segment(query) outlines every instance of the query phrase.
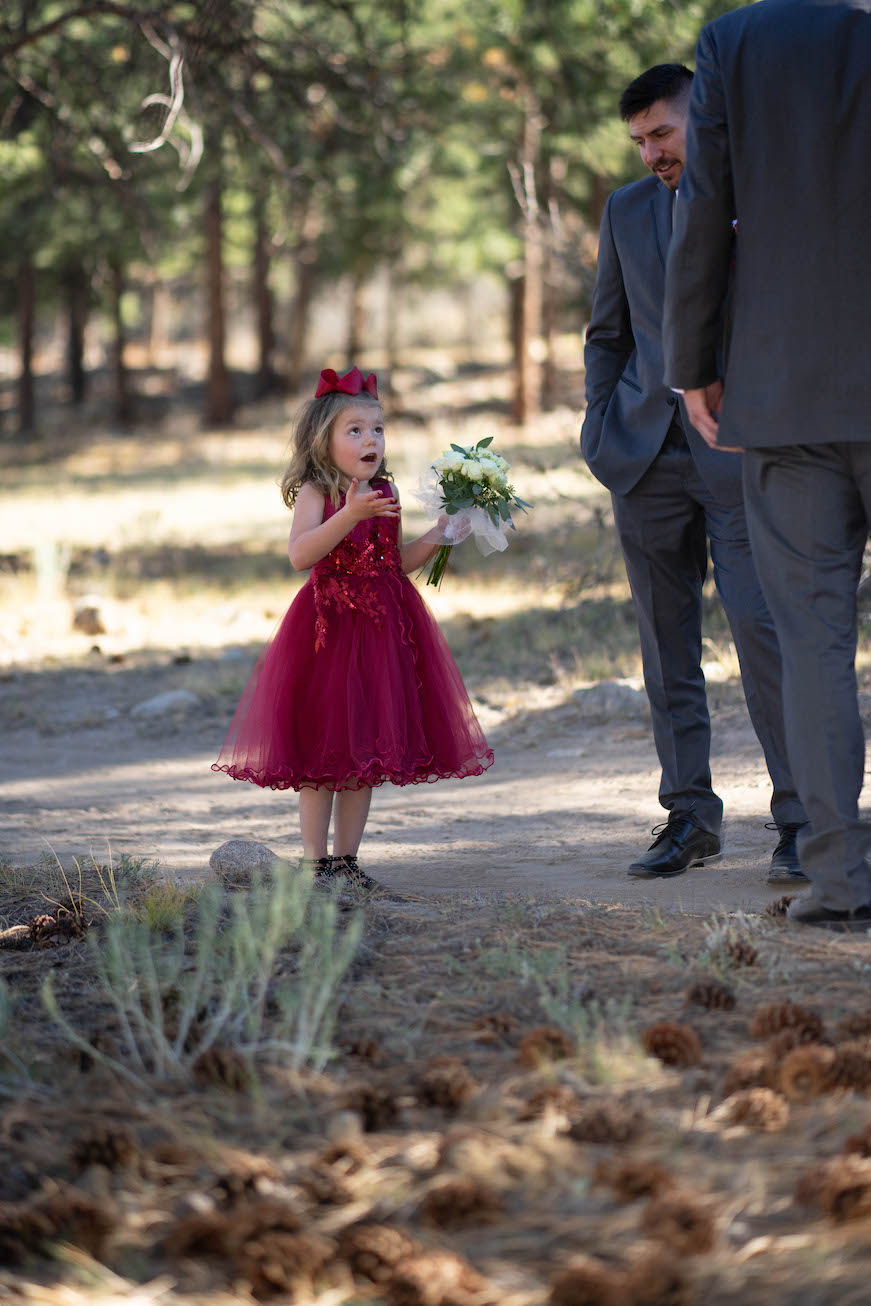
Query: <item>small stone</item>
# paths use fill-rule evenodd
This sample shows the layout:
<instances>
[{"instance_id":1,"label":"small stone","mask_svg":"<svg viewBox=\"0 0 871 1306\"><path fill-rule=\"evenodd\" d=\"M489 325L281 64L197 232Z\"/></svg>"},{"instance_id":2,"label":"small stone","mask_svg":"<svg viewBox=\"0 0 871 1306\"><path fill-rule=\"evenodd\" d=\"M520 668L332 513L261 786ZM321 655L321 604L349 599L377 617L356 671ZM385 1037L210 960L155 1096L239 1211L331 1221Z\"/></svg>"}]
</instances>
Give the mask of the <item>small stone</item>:
<instances>
[{"instance_id":1,"label":"small stone","mask_svg":"<svg viewBox=\"0 0 871 1306\"><path fill-rule=\"evenodd\" d=\"M607 680L586 688L575 691L573 697L583 716L628 719L646 716L649 712L647 694L624 680Z\"/></svg>"},{"instance_id":2,"label":"small stone","mask_svg":"<svg viewBox=\"0 0 871 1306\"><path fill-rule=\"evenodd\" d=\"M141 718L153 718L178 713L186 712L200 706L200 700L195 694L187 690L179 689L165 692L144 700L133 707L130 712L131 716Z\"/></svg>"},{"instance_id":3,"label":"small stone","mask_svg":"<svg viewBox=\"0 0 871 1306\"><path fill-rule=\"evenodd\" d=\"M107 633L107 629L99 601L90 596L79 601L73 610L72 628L90 637Z\"/></svg>"},{"instance_id":4,"label":"small stone","mask_svg":"<svg viewBox=\"0 0 871 1306\"><path fill-rule=\"evenodd\" d=\"M254 841L236 838L226 841L210 855L209 866L221 880L230 887L248 887L258 875L264 878L269 877L275 865L283 862L267 845Z\"/></svg>"}]
</instances>

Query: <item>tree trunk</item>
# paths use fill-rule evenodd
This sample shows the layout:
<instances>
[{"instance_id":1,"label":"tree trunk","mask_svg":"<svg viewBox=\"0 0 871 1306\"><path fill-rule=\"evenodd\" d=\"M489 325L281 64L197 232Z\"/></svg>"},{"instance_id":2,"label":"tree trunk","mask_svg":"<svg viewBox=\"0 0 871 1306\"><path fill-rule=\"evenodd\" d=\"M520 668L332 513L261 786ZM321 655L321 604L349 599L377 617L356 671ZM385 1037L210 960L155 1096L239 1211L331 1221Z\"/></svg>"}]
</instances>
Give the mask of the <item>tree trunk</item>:
<instances>
[{"instance_id":1,"label":"tree trunk","mask_svg":"<svg viewBox=\"0 0 871 1306\"><path fill-rule=\"evenodd\" d=\"M124 269L120 258L112 258L110 264L110 274L112 298L111 308L113 329L113 338L111 355L113 379L114 403L114 417L119 426L126 427L131 423L133 416L133 402L124 355L125 347L125 337L122 314L122 299L125 286Z\"/></svg>"},{"instance_id":2,"label":"tree trunk","mask_svg":"<svg viewBox=\"0 0 871 1306\"><path fill-rule=\"evenodd\" d=\"M209 356L203 423L210 426L228 425L232 420L235 405L225 357L225 323L223 245L222 182L220 164L220 142L212 145L214 152L211 177L207 183L205 213L206 269Z\"/></svg>"},{"instance_id":3,"label":"tree trunk","mask_svg":"<svg viewBox=\"0 0 871 1306\"><path fill-rule=\"evenodd\" d=\"M35 272L33 264L29 257L25 256L19 265L17 281L18 315L18 330L20 369L18 383L18 426L20 434L31 433L34 428L35 413L33 365L33 340L35 313Z\"/></svg>"},{"instance_id":4,"label":"tree trunk","mask_svg":"<svg viewBox=\"0 0 871 1306\"><path fill-rule=\"evenodd\" d=\"M270 263L269 240L266 223L265 195L256 192L252 202L252 210L254 225L254 241L252 275L252 289L257 327L258 351L258 363L255 386L257 397L263 397L276 389L277 379L273 364L273 357L275 346L274 319L274 301L269 282Z\"/></svg>"},{"instance_id":5,"label":"tree trunk","mask_svg":"<svg viewBox=\"0 0 871 1306\"><path fill-rule=\"evenodd\" d=\"M598 232L608 197L610 193L611 185L608 179L596 174L592 180L590 203L590 221L596 232Z\"/></svg>"},{"instance_id":6,"label":"tree trunk","mask_svg":"<svg viewBox=\"0 0 871 1306\"><path fill-rule=\"evenodd\" d=\"M556 354L560 299L559 266L556 251L560 230L557 202L557 179L562 161L552 159L545 173L544 205L548 220L542 227L542 301L541 324L543 359L541 382L542 407L547 412L557 405L558 368Z\"/></svg>"},{"instance_id":7,"label":"tree trunk","mask_svg":"<svg viewBox=\"0 0 871 1306\"><path fill-rule=\"evenodd\" d=\"M539 223L539 209L536 188L536 168L540 147L541 121L532 92L527 92L524 128L517 182L518 197L522 207L523 272L515 357L515 384L512 408L513 422L523 426L538 414L540 405L540 370L536 355L541 322L542 285L542 250Z\"/></svg>"},{"instance_id":8,"label":"tree trunk","mask_svg":"<svg viewBox=\"0 0 871 1306\"><path fill-rule=\"evenodd\" d=\"M393 379L400 364L399 346L400 334L400 322L405 286L404 270L401 256L389 261L387 268L385 349L387 358L387 375L383 389L384 396L392 395L394 390Z\"/></svg>"},{"instance_id":9,"label":"tree trunk","mask_svg":"<svg viewBox=\"0 0 871 1306\"><path fill-rule=\"evenodd\" d=\"M362 272L355 270L352 276L348 323L347 352L347 359L348 367L357 364L361 352L365 320L364 286L365 280Z\"/></svg>"},{"instance_id":10,"label":"tree trunk","mask_svg":"<svg viewBox=\"0 0 871 1306\"><path fill-rule=\"evenodd\" d=\"M84 334L87 315L88 281L84 268L78 267L69 271L66 278L67 336L66 358L68 383L71 403L76 407L82 404L86 395L87 379L84 367Z\"/></svg>"},{"instance_id":11,"label":"tree trunk","mask_svg":"<svg viewBox=\"0 0 871 1306\"><path fill-rule=\"evenodd\" d=\"M306 362L306 347L310 317L310 312L316 280L317 258L317 243L321 227L321 215L315 204L313 196L310 192L306 199L300 226L300 236L294 252L294 291L288 337L287 374L288 389L291 394L299 393L302 383L302 375Z\"/></svg>"}]
</instances>

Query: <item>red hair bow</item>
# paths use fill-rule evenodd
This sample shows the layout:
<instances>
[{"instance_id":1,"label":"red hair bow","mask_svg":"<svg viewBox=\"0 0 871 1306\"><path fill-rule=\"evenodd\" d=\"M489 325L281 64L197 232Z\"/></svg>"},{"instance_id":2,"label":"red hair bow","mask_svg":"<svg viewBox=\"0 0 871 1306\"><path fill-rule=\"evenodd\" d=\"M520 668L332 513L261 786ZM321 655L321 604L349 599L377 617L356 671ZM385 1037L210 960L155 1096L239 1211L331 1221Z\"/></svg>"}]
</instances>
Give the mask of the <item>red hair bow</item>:
<instances>
[{"instance_id":1,"label":"red hair bow","mask_svg":"<svg viewBox=\"0 0 871 1306\"><path fill-rule=\"evenodd\" d=\"M366 390L374 399L378 399L376 374L371 373L364 379L358 367L355 366L341 378L333 369L326 369L321 372L315 395L315 399L331 392L338 392L350 395L357 395Z\"/></svg>"}]
</instances>

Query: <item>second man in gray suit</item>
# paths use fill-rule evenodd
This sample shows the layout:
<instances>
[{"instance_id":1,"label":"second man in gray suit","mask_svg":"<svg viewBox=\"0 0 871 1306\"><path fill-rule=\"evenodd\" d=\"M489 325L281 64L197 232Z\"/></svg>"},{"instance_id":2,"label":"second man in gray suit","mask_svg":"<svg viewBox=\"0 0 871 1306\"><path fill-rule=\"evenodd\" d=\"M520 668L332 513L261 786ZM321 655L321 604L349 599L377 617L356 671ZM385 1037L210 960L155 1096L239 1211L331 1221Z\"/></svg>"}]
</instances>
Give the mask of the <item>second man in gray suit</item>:
<instances>
[{"instance_id":1,"label":"second man in gray suit","mask_svg":"<svg viewBox=\"0 0 871 1306\"><path fill-rule=\"evenodd\" d=\"M702 668L702 589L710 550L714 578L734 637L748 709L773 782L771 809L779 834L768 875L769 883L803 883L796 851L796 834L806 819L786 761L778 642L752 561L743 504L740 458L710 448L689 425L678 399L664 384L662 333L666 262L674 208L685 155L685 138L692 73L680 64L666 64L648 70L625 89L619 110L651 176L612 193L606 205L601 226L596 287L585 351L587 410L581 436L582 452L593 474L609 489L640 631L643 670L662 775L659 798L669 817L649 849L628 867L631 877L672 876L719 854L722 802L713 790L709 761L711 733Z\"/></svg>"}]
</instances>

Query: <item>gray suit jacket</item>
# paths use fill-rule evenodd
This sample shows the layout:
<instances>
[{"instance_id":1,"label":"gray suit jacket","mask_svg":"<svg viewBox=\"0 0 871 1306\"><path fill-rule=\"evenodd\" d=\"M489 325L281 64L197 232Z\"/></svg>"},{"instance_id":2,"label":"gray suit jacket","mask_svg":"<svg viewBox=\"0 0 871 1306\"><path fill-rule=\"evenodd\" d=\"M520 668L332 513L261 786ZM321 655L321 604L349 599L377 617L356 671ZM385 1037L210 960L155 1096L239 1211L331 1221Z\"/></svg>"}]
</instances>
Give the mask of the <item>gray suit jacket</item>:
<instances>
[{"instance_id":1,"label":"gray suit jacket","mask_svg":"<svg viewBox=\"0 0 871 1306\"><path fill-rule=\"evenodd\" d=\"M691 101L686 160L668 266L664 335L667 384L687 389L706 385L717 377L715 316L729 273L732 218L737 217L732 327L719 439L725 444L749 447L871 439L871 257L868 233L871 220L871 0L761 0L715 20L700 33Z\"/></svg>"},{"instance_id":2,"label":"gray suit jacket","mask_svg":"<svg viewBox=\"0 0 871 1306\"><path fill-rule=\"evenodd\" d=\"M675 412L676 397L663 381L662 322L666 257L671 237L673 194L652 175L618 190L608 198L601 225L595 294L585 346L587 408L581 434L581 451L592 473L613 492L625 495L635 486L660 451ZM740 462L733 456L712 451L684 419L684 431L700 473L712 493L733 498L739 494Z\"/></svg>"}]
</instances>

